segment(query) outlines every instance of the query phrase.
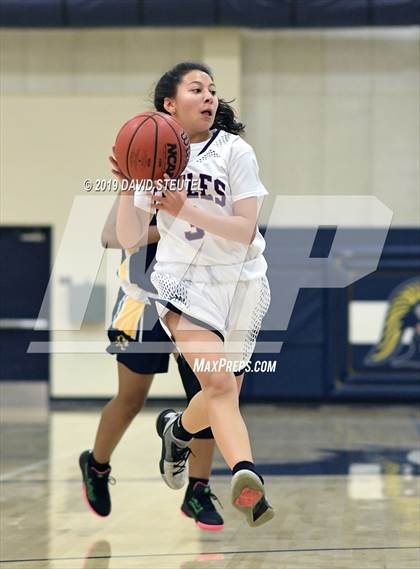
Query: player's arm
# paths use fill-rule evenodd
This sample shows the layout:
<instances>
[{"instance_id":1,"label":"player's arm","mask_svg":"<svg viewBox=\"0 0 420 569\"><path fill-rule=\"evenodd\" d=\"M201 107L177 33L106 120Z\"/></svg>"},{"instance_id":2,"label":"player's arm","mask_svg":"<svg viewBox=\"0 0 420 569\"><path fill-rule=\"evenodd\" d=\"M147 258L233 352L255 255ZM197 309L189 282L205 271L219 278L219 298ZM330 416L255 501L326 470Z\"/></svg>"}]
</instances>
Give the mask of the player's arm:
<instances>
[{"instance_id":1,"label":"player's arm","mask_svg":"<svg viewBox=\"0 0 420 569\"><path fill-rule=\"evenodd\" d=\"M117 213L119 205L119 201L120 197L118 195L109 213L103 228L101 236L101 243L104 248L120 249L123 248L117 237L116 228ZM160 236L156 226L149 226L147 233L136 245L136 247L140 247L157 242L160 238Z\"/></svg>"},{"instance_id":2,"label":"player's arm","mask_svg":"<svg viewBox=\"0 0 420 569\"><path fill-rule=\"evenodd\" d=\"M134 200L135 194L134 189L129 189L120 192L116 214L116 237L122 248L127 249L136 247L138 243L147 238L147 234L151 219L153 215L151 209L147 210L135 207ZM132 181L127 179L119 168L115 156L108 156L112 166L112 172L121 183L125 181L129 183Z\"/></svg>"},{"instance_id":3,"label":"player's arm","mask_svg":"<svg viewBox=\"0 0 420 569\"><path fill-rule=\"evenodd\" d=\"M134 202L134 193L125 192L121 195L120 193L116 219L116 237L121 246L126 249L136 247L138 243L147 238L147 233L153 213L135 207Z\"/></svg>"},{"instance_id":4,"label":"player's arm","mask_svg":"<svg viewBox=\"0 0 420 569\"><path fill-rule=\"evenodd\" d=\"M268 193L259 179L258 166L255 155L251 147L241 142L238 147L228 166L229 185L233 201L232 216L222 216L205 211L194 206L187 198L185 191L166 191L164 200L157 198L160 202L157 207L201 229L229 240L238 242L248 245L252 242L255 236L259 205L258 198Z\"/></svg>"},{"instance_id":5,"label":"player's arm","mask_svg":"<svg viewBox=\"0 0 420 569\"><path fill-rule=\"evenodd\" d=\"M228 217L206 212L193 206L190 202L186 201L179 213L178 217L201 229L228 240L235 241L249 245L255 237L257 220L257 197L248 197L235 202L233 206L233 215Z\"/></svg>"}]
</instances>

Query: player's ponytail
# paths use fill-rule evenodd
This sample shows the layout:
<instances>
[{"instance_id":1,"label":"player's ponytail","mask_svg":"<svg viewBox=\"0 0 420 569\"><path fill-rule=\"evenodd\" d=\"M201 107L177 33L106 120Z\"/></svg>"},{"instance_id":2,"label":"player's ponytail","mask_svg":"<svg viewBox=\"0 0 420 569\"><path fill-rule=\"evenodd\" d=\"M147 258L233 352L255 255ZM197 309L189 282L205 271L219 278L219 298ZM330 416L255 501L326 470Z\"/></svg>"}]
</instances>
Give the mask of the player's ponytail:
<instances>
[{"instance_id":1,"label":"player's ponytail","mask_svg":"<svg viewBox=\"0 0 420 569\"><path fill-rule=\"evenodd\" d=\"M243 133L245 129L245 125L242 123L236 120L234 110L229 103L233 101L228 102L223 100L224 99L219 99L218 107L213 125L213 128L218 128L237 135Z\"/></svg>"},{"instance_id":2,"label":"player's ponytail","mask_svg":"<svg viewBox=\"0 0 420 569\"><path fill-rule=\"evenodd\" d=\"M178 64L164 74L162 76L157 83L154 92L154 105L157 111L167 113L164 107L164 99L167 97L171 98L175 96L178 85L186 74L194 70L198 70L207 74L213 79L212 71L209 67L201 63L189 62L184 62ZM212 127L221 129L233 134L240 134L244 132L245 128L244 124L236 120L234 111L229 102L219 99L219 103L214 122Z\"/></svg>"}]
</instances>

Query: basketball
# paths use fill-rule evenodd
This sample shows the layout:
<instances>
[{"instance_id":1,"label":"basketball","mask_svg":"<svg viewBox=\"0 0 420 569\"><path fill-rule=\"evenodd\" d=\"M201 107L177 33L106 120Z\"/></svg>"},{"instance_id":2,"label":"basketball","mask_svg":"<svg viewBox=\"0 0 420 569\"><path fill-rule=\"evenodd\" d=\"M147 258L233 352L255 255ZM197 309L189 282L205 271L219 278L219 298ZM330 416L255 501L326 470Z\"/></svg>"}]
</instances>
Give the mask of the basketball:
<instances>
[{"instance_id":1,"label":"basketball","mask_svg":"<svg viewBox=\"0 0 420 569\"><path fill-rule=\"evenodd\" d=\"M190 153L190 142L187 134L179 123L168 114L157 112L144 112L128 120L121 128L116 137L114 152L119 167L122 173L127 177L134 180L150 179L155 180L162 179L165 172L171 178L177 178L186 167Z\"/></svg>"}]
</instances>

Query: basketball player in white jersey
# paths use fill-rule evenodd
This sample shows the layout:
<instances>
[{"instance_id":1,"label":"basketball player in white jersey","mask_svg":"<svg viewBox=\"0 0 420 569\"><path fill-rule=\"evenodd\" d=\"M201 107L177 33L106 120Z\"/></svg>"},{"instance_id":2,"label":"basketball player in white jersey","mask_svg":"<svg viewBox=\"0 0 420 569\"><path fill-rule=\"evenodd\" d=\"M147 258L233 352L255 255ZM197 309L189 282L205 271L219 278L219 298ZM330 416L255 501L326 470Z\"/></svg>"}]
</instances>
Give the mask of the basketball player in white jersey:
<instances>
[{"instance_id":1,"label":"basketball player in white jersey","mask_svg":"<svg viewBox=\"0 0 420 569\"><path fill-rule=\"evenodd\" d=\"M233 110L225 101L218 100L211 71L205 65L194 63L181 63L163 75L157 83L154 100L156 110L169 114L178 120L189 135L191 143L191 157L183 173L184 187L181 191L170 191L164 187L160 195L125 195L121 198L117 218L117 233L119 241L128 248L146 233L152 213L156 210L160 236L152 282L158 292L156 306L163 326L181 354L194 370L201 385L201 391L194 396L182 414L167 409L158 416L157 429L162 442L161 474L168 486L179 489L187 480L186 461L194 434L210 425L222 455L232 471L231 501L234 506L244 514L251 527L263 524L271 519L275 513L266 500L264 482L254 466L248 433L239 409L239 394L244 371L255 348L256 338L270 301L270 296L263 253L265 242L257 227L257 217L262 198L267 192L259 178L257 162L252 148L238 136L245 128L235 120ZM122 175L113 159L114 173L121 179ZM204 371L197 371L197 362L205 362Z\"/></svg>"}]
</instances>

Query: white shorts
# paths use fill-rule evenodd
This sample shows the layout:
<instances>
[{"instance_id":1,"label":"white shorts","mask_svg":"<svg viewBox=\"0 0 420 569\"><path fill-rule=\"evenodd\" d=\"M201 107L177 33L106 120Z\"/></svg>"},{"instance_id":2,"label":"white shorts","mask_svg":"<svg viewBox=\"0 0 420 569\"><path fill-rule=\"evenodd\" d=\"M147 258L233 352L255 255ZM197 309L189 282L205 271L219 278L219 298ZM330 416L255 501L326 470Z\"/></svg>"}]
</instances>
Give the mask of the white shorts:
<instances>
[{"instance_id":1,"label":"white shorts","mask_svg":"<svg viewBox=\"0 0 420 569\"><path fill-rule=\"evenodd\" d=\"M154 271L151 276L151 280L157 291L159 298L170 303L194 321L205 324L207 328L217 331L224 338L224 357L229 361L233 362L234 371L239 371L245 368L251 357L256 345L256 339L261 327L262 320L268 309L270 302L270 290L268 281L265 275L252 280L233 282L214 283L204 282L195 282L188 280L180 280L169 274L158 271ZM170 308L164 304L156 302L157 310L163 326L169 335L169 331L165 325L164 318Z\"/></svg>"}]
</instances>

